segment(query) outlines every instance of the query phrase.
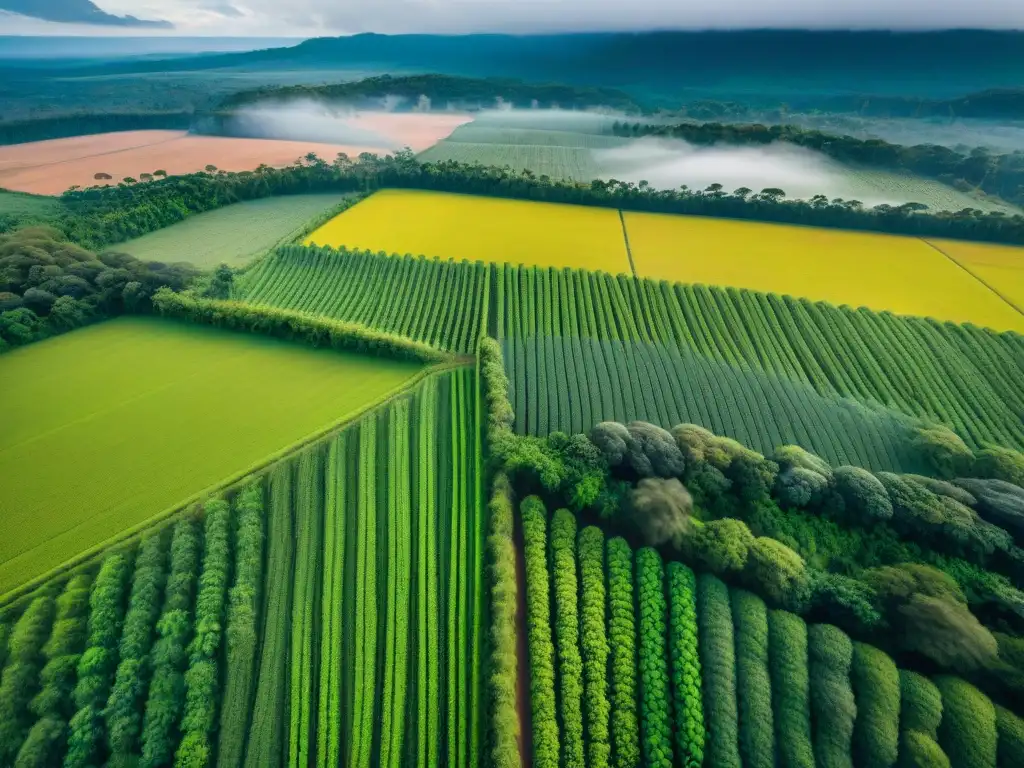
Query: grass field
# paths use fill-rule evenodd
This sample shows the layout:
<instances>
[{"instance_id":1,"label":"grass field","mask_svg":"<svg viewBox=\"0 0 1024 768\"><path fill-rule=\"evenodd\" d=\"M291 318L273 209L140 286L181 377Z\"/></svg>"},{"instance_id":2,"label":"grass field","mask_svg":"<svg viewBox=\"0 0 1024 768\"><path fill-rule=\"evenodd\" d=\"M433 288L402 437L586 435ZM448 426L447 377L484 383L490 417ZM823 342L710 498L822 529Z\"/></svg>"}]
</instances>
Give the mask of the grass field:
<instances>
[{"instance_id":1,"label":"grass field","mask_svg":"<svg viewBox=\"0 0 1024 768\"><path fill-rule=\"evenodd\" d=\"M581 132L570 130L553 130L533 128L520 128L471 123L457 128L445 141L451 143L489 143L509 145L570 147L588 149L604 149L628 145L632 140L622 137Z\"/></svg>"},{"instance_id":2,"label":"grass field","mask_svg":"<svg viewBox=\"0 0 1024 768\"><path fill-rule=\"evenodd\" d=\"M630 213L624 214L637 276L683 282L746 288L892 312L974 324L1000 330L1024 331L1024 316L934 248L919 239L874 234L693 217Z\"/></svg>"},{"instance_id":3,"label":"grass field","mask_svg":"<svg viewBox=\"0 0 1024 768\"><path fill-rule=\"evenodd\" d=\"M998 245L958 241L930 240L930 242L966 269L989 285L1017 308L1020 312L1024 312L1024 249Z\"/></svg>"},{"instance_id":4,"label":"grass field","mask_svg":"<svg viewBox=\"0 0 1024 768\"><path fill-rule=\"evenodd\" d=\"M580 147L527 144L520 145L493 143L474 143L467 141L442 141L417 156L423 162L437 162L452 161L501 167L507 166L518 172L529 170L538 176L546 175L554 179L589 181L597 177L598 173L590 150Z\"/></svg>"},{"instance_id":5,"label":"grass field","mask_svg":"<svg viewBox=\"0 0 1024 768\"><path fill-rule=\"evenodd\" d=\"M61 206L60 202L54 198L4 190L0 188L0 215L9 214L9 215L45 218L55 214Z\"/></svg>"},{"instance_id":6,"label":"grass field","mask_svg":"<svg viewBox=\"0 0 1024 768\"><path fill-rule=\"evenodd\" d=\"M245 201L189 217L178 223L115 246L115 250L131 254L140 259L167 262L188 262L203 268L211 268L223 263L236 267L244 265L252 258L298 230L308 221L343 200L345 196L337 193L281 196Z\"/></svg>"},{"instance_id":7,"label":"grass field","mask_svg":"<svg viewBox=\"0 0 1024 768\"><path fill-rule=\"evenodd\" d=\"M0 511L4 534L0 543L0 593L59 564L118 533L253 465L287 446L368 405L415 376L421 368L414 364L311 349L261 337L187 326L154 319L122 318L94 326L6 354L0 362Z\"/></svg>"},{"instance_id":8,"label":"grass field","mask_svg":"<svg viewBox=\"0 0 1024 768\"><path fill-rule=\"evenodd\" d=\"M361 202L312 233L304 242L392 253L422 255L476 261L583 267L615 273L628 273L629 267L618 214L616 210L557 204L542 204L502 199L409 190L384 190Z\"/></svg>"},{"instance_id":9,"label":"grass field","mask_svg":"<svg viewBox=\"0 0 1024 768\"><path fill-rule=\"evenodd\" d=\"M849 183L852 188L846 195L853 195L864 201L872 201L882 198L892 199L896 205L906 202L918 202L929 206L932 211L956 211L966 208L973 208L988 212L1001 211L1010 215L1021 212L1016 207L1001 201L988 200L965 193L941 182L907 173L840 166L845 176L844 181Z\"/></svg>"}]
</instances>

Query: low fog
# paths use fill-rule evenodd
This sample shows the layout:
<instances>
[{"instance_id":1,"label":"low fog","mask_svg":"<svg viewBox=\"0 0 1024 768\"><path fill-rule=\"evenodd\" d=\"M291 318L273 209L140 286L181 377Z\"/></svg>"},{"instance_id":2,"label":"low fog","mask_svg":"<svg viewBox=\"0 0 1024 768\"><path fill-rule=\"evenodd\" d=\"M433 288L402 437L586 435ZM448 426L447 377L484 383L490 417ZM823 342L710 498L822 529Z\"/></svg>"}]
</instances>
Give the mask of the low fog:
<instances>
[{"instance_id":1,"label":"low fog","mask_svg":"<svg viewBox=\"0 0 1024 768\"><path fill-rule=\"evenodd\" d=\"M714 146L698 147L683 141L647 137L636 140L626 147L592 151L592 158L600 177L636 183L644 179L653 187L663 189L679 188L682 184L699 191L714 183L722 184L726 193L744 186L756 192L772 187L783 189L789 198L808 198L817 194L824 194L831 198L858 199L869 205L906 202L898 194L887 197L880 191L873 191L851 179L849 171L820 153L783 143L759 147Z\"/></svg>"},{"instance_id":2,"label":"low fog","mask_svg":"<svg viewBox=\"0 0 1024 768\"><path fill-rule=\"evenodd\" d=\"M354 123L355 113L347 107L335 107L313 100L304 100L284 103L269 103L238 110L225 127L230 134L237 137L303 141L379 148L383 150L395 150L403 148L394 139Z\"/></svg>"}]
</instances>

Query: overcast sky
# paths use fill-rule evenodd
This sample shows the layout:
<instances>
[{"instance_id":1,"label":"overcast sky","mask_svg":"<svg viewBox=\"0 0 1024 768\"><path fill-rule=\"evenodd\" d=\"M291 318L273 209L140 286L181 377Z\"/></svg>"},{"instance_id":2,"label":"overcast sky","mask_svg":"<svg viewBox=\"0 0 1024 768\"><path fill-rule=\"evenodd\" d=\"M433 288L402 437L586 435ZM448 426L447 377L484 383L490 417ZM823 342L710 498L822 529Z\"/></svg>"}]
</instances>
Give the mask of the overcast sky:
<instances>
[{"instance_id":1,"label":"overcast sky","mask_svg":"<svg viewBox=\"0 0 1024 768\"><path fill-rule=\"evenodd\" d=\"M364 32L403 33L527 32L726 27L896 28L903 29L968 27L1024 29L1024 0L94 0L101 9L113 14L170 20L181 35L322 35ZM17 33L20 29L4 21L4 32ZM41 26L25 19L22 25ZM48 25L56 33L61 25Z\"/></svg>"}]
</instances>

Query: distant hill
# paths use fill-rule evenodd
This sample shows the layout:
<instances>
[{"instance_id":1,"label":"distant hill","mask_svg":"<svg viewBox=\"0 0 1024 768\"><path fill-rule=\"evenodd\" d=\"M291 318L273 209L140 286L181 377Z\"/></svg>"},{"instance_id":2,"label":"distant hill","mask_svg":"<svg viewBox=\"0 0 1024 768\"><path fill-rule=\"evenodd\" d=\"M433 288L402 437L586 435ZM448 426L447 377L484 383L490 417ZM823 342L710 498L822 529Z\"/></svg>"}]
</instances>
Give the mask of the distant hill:
<instances>
[{"instance_id":1,"label":"distant hill","mask_svg":"<svg viewBox=\"0 0 1024 768\"><path fill-rule=\"evenodd\" d=\"M592 84L673 96L684 94L692 98L732 96L773 101L791 96L874 94L947 99L984 89L1012 88L1024 82L1024 32L998 31L882 32L756 30L747 31L663 32L561 35L363 35L311 39L292 47L163 61L125 62L84 69L74 74L220 69L321 69L362 67L379 71L436 72L484 77L491 76Z\"/></svg>"},{"instance_id":2,"label":"distant hill","mask_svg":"<svg viewBox=\"0 0 1024 768\"><path fill-rule=\"evenodd\" d=\"M153 21L139 19L131 15L117 16L104 12L89 0L0 0L0 9L47 21L112 26L156 28L174 28L170 22L159 20Z\"/></svg>"}]
</instances>

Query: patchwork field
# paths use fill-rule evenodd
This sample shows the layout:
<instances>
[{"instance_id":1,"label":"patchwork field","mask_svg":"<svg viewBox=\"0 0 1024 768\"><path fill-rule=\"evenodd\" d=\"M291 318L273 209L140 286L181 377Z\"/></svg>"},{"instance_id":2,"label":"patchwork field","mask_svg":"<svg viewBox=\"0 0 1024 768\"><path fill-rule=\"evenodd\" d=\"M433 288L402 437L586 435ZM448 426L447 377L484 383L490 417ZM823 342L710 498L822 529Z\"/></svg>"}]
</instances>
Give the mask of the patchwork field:
<instances>
[{"instance_id":1,"label":"patchwork field","mask_svg":"<svg viewBox=\"0 0 1024 768\"><path fill-rule=\"evenodd\" d=\"M356 412L409 381L422 369L416 364L306 348L266 338L219 331L152 319L122 317L6 354L0 361L0 512L5 534L0 542L0 594L209 487L246 470L280 450Z\"/></svg>"},{"instance_id":2,"label":"patchwork field","mask_svg":"<svg viewBox=\"0 0 1024 768\"><path fill-rule=\"evenodd\" d=\"M212 268L223 262L235 268L246 264L253 257L300 230L304 224L343 200L344 194L312 194L279 196L247 201L191 216L178 223L115 246L115 250L128 253L140 259L168 262L188 262L203 268Z\"/></svg>"},{"instance_id":3,"label":"patchwork field","mask_svg":"<svg viewBox=\"0 0 1024 768\"><path fill-rule=\"evenodd\" d=\"M476 261L584 267L613 273L628 273L630 269L617 210L578 206L534 203L502 199L409 190L383 190L356 205L312 233L305 242L311 244Z\"/></svg>"},{"instance_id":4,"label":"patchwork field","mask_svg":"<svg viewBox=\"0 0 1024 768\"><path fill-rule=\"evenodd\" d=\"M637 276L691 283L739 287L899 313L981 325L998 330L1024 331L1024 316L981 283L925 242L913 238L705 218L636 213L624 213Z\"/></svg>"},{"instance_id":5,"label":"patchwork field","mask_svg":"<svg viewBox=\"0 0 1024 768\"><path fill-rule=\"evenodd\" d=\"M128 177L139 178L140 174L163 170L172 176L203 170L209 163L224 171L254 170L258 165L285 166L312 151L328 161L342 151L353 157L364 151L380 153L380 148L309 142L204 136L192 135L182 131L129 131L28 143L0 147L0 188L45 195L57 195L74 185L85 187L103 183L114 184ZM105 182L94 179L96 173L107 173L113 178Z\"/></svg>"},{"instance_id":6,"label":"patchwork field","mask_svg":"<svg viewBox=\"0 0 1024 768\"><path fill-rule=\"evenodd\" d=\"M1024 249L998 245L958 241L930 240L933 245L990 286L1021 312L1024 312Z\"/></svg>"}]
</instances>

